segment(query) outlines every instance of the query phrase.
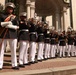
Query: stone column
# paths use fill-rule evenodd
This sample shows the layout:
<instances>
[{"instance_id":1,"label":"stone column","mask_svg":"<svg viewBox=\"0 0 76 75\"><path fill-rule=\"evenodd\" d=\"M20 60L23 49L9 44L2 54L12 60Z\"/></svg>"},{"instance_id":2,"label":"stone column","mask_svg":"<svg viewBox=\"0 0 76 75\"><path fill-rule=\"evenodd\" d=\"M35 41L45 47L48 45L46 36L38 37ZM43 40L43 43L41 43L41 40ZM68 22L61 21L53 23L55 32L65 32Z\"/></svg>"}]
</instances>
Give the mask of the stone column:
<instances>
[{"instance_id":1,"label":"stone column","mask_svg":"<svg viewBox=\"0 0 76 75\"><path fill-rule=\"evenodd\" d=\"M64 19L63 13L62 12L61 19L61 29L64 30L65 30Z\"/></svg>"},{"instance_id":2,"label":"stone column","mask_svg":"<svg viewBox=\"0 0 76 75\"><path fill-rule=\"evenodd\" d=\"M32 2L31 3L31 18L35 18L35 0Z\"/></svg>"},{"instance_id":3,"label":"stone column","mask_svg":"<svg viewBox=\"0 0 76 75\"><path fill-rule=\"evenodd\" d=\"M64 23L64 29L67 31L68 26L70 26L70 18L69 13L69 9L66 9L64 6L63 11Z\"/></svg>"},{"instance_id":4,"label":"stone column","mask_svg":"<svg viewBox=\"0 0 76 75\"><path fill-rule=\"evenodd\" d=\"M62 30L66 30L65 27L65 16L64 15L66 14L67 8L65 7L63 7L63 10L61 12L61 28Z\"/></svg>"},{"instance_id":5,"label":"stone column","mask_svg":"<svg viewBox=\"0 0 76 75\"><path fill-rule=\"evenodd\" d=\"M5 4L5 0L0 0L0 6L4 6L2 7L0 7L0 10L4 9Z\"/></svg>"},{"instance_id":6,"label":"stone column","mask_svg":"<svg viewBox=\"0 0 76 75\"><path fill-rule=\"evenodd\" d=\"M52 27L53 25L56 29L56 16L55 12L52 16Z\"/></svg>"},{"instance_id":7,"label":"stone column","mask_svg":"<svg viewBox=\"0 0 76 75\"><path fill-rule=\"evenodd\" d=\"M56 30L61 29L61 22L60 13L59 9L56 9Z\"/></svg>"},{"instance_id":8,"label":"stone column","mask_svg":"<svg viewBox=\"0 0 76 75\"><path fill-rule=\"evenodd\" d=\"M28 20L31 16L31 14L30 11L31 13L30 9L31 1L29 0L26 1L27 9L27 18Z\"/></svg>"},{"instance_id":9,"label":"stone column","mask_svg":"<svg viewBox=\"0 0 76 75\"><path fill-rule=\"evenodd\" d=\"M4 7L5 3L5 0L0 0L0 2Z\"/></svg>"},{"instance_id":10,"label":"stone column","mask_svg":"<svg viewBox=\"0 0 76 75\"><path fill-rule=\"evenodd\" d=\"M19 0L19 13L26 11L26 5L25 7L26 1L24 0Z\"/></svg>"}]
</instances>

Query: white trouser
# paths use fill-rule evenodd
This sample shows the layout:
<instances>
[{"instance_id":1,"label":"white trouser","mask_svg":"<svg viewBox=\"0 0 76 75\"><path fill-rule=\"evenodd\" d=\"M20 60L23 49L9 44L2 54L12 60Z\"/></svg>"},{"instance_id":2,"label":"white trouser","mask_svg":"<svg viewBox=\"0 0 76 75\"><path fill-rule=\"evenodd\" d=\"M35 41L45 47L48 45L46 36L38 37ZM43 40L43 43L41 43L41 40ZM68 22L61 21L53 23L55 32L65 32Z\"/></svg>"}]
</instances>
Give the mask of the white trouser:
<instances>
[{"instance_id":1,"label":"white trouser","mask_svg":"<svg viewBox=\"0 0 76 75\"><path fill-rule=\"evenodd\" d=\"M29 55L29 60L30 62L34 62L35 61L36 49L36 42L30 42L30 46Z\"/></svg>"},{"instance_id":2,"label":"white trouser","mask_svg":"<svg viewBox=\"0 0 76 75\"><path fill-rule=\"evenodd\" d=\"M59 55L61 58L62 56L65 57L66 46L59 46L60 53L59 51L60 54Z\"/></svg>"},{"instance_id":3,"label":"white trouser","mask_svg":"<svg viewBox=\"0 0 76 75\"><path fill-rule=\"evenodd\" d=\"M19 64L24 64L28 63L28 52L29 42L27 41L20 41L20 45L19 56Z\"/></svg>"},{"instance_id":4,"label":"white trouser","mask_svg":"<svg viewBox=\"0 0 76 75\"><path fill-rule=\"evenodd\" d=\"M50 58L50 44L49 43L45 43L45 48L44 57L46 58Z\"/></svg>"},{"instance_id":5,"label":"white trouser","mask_svg":"<svg viewBox=\"0 0 76 75\"><path fill-rule=\"evenodd\" d=\"M38 45L38 51L37 60L41 60L44 59L43 56L44 47L44 43L43 42L39 42Z\"/></svg>"},{"instance_id":6,"label":"white trouser","mask_svg":"<svg viewBox=\"0 0 76 75\"><path fill-rule=\"evenodd\" d=\"M68 44L66 42L66 51L64 52L68 53Z\"/></svg>"},{"instance_id":7,"label":"white trouser","mask_svg":"<svg viewBox=\"0 0 76 75\"><path fill-rule=\"evenodd\" d=\"M68 45L68 56L70 56L70 52L73 57L74 55L74 45Z\"/></svg>"},{"instance_id":8,"label":"white trouser","mask_svg":"<svg viewBox=\"0 0 76 75\"><path fill-rule=\"evenodd\" d=\"M56 52L59 53L59 44L56 44Z\"/></svg>"},{"instance_id":9,"label":"white trouser","mask_svg":"<svg viewBox=\"0 0 76 75\"><path fill-rule=\"evenodd\" d=\"M9 41L9 45L10 45L12 60L11 58L12 62L12 67L13 67L17 66L17 62L16 51L17 43L17 39L4 39L1 46L0 53L0 68L4 67L3 66L3 61L4 55L4 51L6 47L7 41ZM2 39L1 38L1 40L2 40Z\"/></svg>"},{"instance_id":10,"label":"white trouser","mask_svg":"<svg viewBox=\"0 0 76 75\"><path fill-rule=\"evenodd\" d=\"M76 55L76 46L74 46L74 47L75 57Z\"/></svg>"},{"instance_id":11,"label":"white trouser","mask_svg":"<svg viewBox=\"0 0 76 75\"><path fill-rule=\"evenodd\" d=\"M56 45L51 45L51 57L55 57L56 51Z\"/></svg>"}]
</instances>

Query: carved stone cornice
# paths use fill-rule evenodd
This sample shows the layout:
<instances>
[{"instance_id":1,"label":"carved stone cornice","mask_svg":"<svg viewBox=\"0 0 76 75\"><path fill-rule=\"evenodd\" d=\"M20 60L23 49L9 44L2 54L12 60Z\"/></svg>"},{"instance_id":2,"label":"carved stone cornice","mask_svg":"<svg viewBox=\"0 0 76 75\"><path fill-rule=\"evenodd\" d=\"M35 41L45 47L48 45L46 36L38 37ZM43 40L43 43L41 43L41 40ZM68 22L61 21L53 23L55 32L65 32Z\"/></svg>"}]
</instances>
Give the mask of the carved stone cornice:
<instances>
[{"instance_id":1,"label":"carved stone cornice","mask_svg":"<svg viewBox=\"0 0 76 75\"><path fill-rule=\"evenodd\" d=\"M26 5L30 6L31 4L31 0L27 0L26 3Z\"/></svg>"},{"instance_id":2,"label":"carved stone cornice","mask_svg":"<svg viewBox=\"0 0 76 75\"><path fill-rule=\"evenodd\" d=\"M30 8L35 9L35 5L31 5Z\"/></svg>"}]
</instances>

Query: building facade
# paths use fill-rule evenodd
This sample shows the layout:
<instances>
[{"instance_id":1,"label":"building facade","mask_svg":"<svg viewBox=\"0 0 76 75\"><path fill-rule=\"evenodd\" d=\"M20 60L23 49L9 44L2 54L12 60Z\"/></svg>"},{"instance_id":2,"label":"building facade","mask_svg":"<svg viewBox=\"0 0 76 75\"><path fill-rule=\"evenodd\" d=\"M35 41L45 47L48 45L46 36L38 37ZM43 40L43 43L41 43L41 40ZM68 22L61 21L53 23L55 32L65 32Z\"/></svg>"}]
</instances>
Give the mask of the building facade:
<instances>
[{"instance_id":1,"label":"building facade","mask_svg":"<svg viewBox=\"0 0 76 75\"><path fill-rule=\"evenodd\" d=\"M56 30L60 30L59 29L63 30L67 30L68 26L71 26L72 19L73 21L72 25L74 30L76 30L76 28L75 24L76 24L75 20L76 8L75 9L76 5L75 4L76 0L4 0L0 0L0 2L4 7L5 3L12 1L10 2L14 2L17 7L16 9L16 13L18 13L18 14L24 11L27 12L27 18L29 19L30 18L34 18L42 20L47 22L48 24L49 22L49 27L52 26L54 26ZM70 9L71 9L70 5L70 1L71 1L72 5L71 3L72 9L72 16L70 13Z\"/></svg>"}]
</instances>

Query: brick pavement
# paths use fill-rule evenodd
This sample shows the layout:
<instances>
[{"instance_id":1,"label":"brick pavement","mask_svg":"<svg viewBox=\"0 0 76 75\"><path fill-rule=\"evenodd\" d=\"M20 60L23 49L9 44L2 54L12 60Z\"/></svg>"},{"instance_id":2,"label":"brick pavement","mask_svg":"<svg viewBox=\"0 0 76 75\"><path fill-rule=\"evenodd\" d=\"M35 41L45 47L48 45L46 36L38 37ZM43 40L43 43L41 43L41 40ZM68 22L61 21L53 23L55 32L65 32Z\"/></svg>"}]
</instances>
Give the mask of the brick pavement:
<instances>
[{"instance_id":1,"label":"brick pavement","mask_svg":"<svg viewBox=\"0 0 76 75\"><path fill-rule=\"evenodd\" d=\"M76 57L73 57L69 58L61 58L49 59L45 61L40 62L26 66L24 67L26 68L20 68L20 70L18 72L20 71L27 71L32 70L30 71L37 70L48 69L52 68L53 70L53 68L64 67L72 66L76 66ZM10 62L11 59L10 54L9 56L5 56L4 59L5 62L4 63L3 70L0 71L0 73L9 72L16 72L18 71L16 71L11 69L11 60Z\"/></svg>"}]
</instances>

